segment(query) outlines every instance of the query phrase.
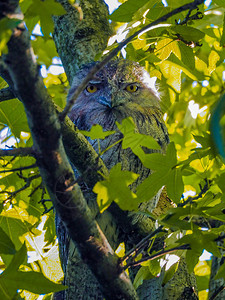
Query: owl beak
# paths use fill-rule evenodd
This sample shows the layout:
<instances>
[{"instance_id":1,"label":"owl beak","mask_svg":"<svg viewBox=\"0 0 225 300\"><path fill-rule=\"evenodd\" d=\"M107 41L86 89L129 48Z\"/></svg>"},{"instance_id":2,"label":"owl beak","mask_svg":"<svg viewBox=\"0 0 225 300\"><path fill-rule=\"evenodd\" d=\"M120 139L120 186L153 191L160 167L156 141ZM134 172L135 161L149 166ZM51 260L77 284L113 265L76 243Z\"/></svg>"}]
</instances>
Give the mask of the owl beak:
<instances>
[{"instance_id":1,"label":"owl beak","mask_svg":"<svg viewBox=\"0 0 225 300\"><path fill-rule=\"evenodd\" d=\"M112 106L112 104L111 99L109 99L105 97L101 96L99 99L99 102L103 105L111 108Z\"/></svg>"}]
</instances>

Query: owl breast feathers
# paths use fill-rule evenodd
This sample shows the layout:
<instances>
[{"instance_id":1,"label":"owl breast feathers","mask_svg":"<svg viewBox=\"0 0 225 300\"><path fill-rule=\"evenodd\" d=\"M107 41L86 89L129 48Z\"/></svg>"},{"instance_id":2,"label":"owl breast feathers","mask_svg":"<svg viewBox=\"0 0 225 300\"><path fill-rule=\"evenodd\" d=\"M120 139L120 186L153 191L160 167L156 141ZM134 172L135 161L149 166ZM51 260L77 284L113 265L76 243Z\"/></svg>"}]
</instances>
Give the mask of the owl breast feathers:
<instances>
[{"instance_id":1,"label":"owl breast feathers","mask_svg":"<svg viewBox=\"0 0 225 300\"><path fill-rule=\"evenodd\" d=\"M161 147L161 151L164 152L169 141L167 130L163 120L160 108L159 98L148 73L137 63L122 59L118 59L110 62L94 76L84 91L80 94L69 115L74 124L81 130L90 130L93 124L98 124L102 126L104 130L116 130L115 122L120 122L125 118L132 117L135 123L137 131L140 133L152 136L158 143ZM148 176L149 171L144 168L138 158L128 149L123 150L120 143L119 143L103 154L102 158L106 165L109 169L118 162L121 162L123 169L129 170L140 174L139 181ZM93 66L93 64L85 65L74 78L68 97L68 100ZM119 132L108 137L100 142L101 150L105 149L121 138L121 134ZM91 142L97 152L98 149L96 140Z\"/></svg>"}]
</instances>

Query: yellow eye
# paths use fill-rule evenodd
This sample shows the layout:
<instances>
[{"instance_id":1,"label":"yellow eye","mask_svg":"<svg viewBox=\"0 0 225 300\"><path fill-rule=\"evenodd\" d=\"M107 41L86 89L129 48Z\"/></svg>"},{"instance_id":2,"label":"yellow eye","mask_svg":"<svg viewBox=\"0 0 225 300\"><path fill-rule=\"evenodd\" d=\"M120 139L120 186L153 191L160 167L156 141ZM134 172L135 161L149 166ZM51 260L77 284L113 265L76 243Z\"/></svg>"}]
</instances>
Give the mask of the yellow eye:
<instances>
[{"instance_id":1,"label":"yellow eye","mask_svg":"<svg viewBox=\"0 0 225 300\"><path fill-rule=\"evenodd\" d=\"M129 92L132 93L136 92L138 90L138 86L135 84L130 84L128 85L127 85L125 89Z\"/></svg>"},{"instance_id":2,"label":"yellow eye","mask_svg":"<svg viewBox=\"0 0 225 300\"><path fill-rule=\"evenodd\" d=\"M91 84L89 84L86 88L87 92L91 93L95 93L97 91L97 87L95 85Z\"/></svg>"}]
</instances>

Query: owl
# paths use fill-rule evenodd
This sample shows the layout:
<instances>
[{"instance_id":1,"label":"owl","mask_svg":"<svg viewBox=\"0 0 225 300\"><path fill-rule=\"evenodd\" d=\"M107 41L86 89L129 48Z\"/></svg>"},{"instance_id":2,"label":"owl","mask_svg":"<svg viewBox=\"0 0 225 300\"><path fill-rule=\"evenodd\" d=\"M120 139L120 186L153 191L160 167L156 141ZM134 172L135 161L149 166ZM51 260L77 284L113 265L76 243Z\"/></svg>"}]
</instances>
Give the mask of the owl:
<instances>
[{"instance_id":1,"label":"owl","mask_svg":"<svg viewBox=\"0 0 225 300\"><path fill-rule=\"evenodd\" d=\"M151 136L157 141L161 148L160 152L165 152L169 140L167 130L162 117L159 97L150 77L146 70L137 63L123 59L117 59L111 61L96 74L77 99L68 116L80 130L90 130L93 125L98 124L102 126L104 130L116 130L115 134L111 135L100 141L100 148L104 153L101 157L109 170L120 161L123 170L128 170L141 175L132 187L134 191L139 183L143 181L152 171L144 167L138 157L129 149L122 149L121 143L115 143L122 138L122 134L117 130L116 121L120 123L127 117L132 117L137 132ZM76 299L83 299L82 293L89 289L92 290L93 298L88 296L84 299L101 299L100 292L97 284L90 273L87 277L88 270L87 266L80 261L76 248L72 246L74 250L69 250L68 241L65 237L66 234L62 224L58 223L58 236L62 251L61 252L64 267L64 271L67 275L66 284L72 286L72 295L76 294ZM94 64L94 62L83 67L77 74L74 79L67 98L70 99L76 89L92 68ZM113 227L113 222L107 221L107 226L101 225L100 219L100 226L108 238L108 229ZM89 206L95 196L84 191L85 198L87 199ZM99 149L97 140L89 140L97 153ZM151 199L151 209L153 209L160 195L156 195L155 199ZM77 277L86 277L86 283L80 281L74 285ZM141 204L140 210L146 210L149 204ZM119 235L120 228L113 228L114 234ZM115 145L108 150L104 152L111 145ZM150 153L154 150L144 149ZM112 234L110 243L113 243ZM93 285L97 287L94 292ZM106 220L109 220L106 212ZM114 246L116 246L116 237Z\"/></svg>"},{"instance_id":2,"label":"owl","mask_svg":"<svg viewBox=\"0 0 225 300\"><path fill-rule=\"evenodd\" d=\"M169 141L167 130L162 117L162 113L160 107L160 102L158 94L147 71L137 63L123 59L118 59L109 62L104 68L97 73L80 95L69 114L69 117L80 130L89 130L93 125L98 124L102 126L104 130L117 130L115 122L121 123L124 118L132 117L138 132L144 134L152 136L158 143L161 147L161 152L164 152ZM123 150L120 143L103 153L102 158L108 170L117 163L121 161L123 170L128 170L140 174L139 182L149 175L149 170L147 171L136 156L129 150ZM93 66L93 64L87 64L75 77L68 95L69 100L78 86ZM119 132L108 137L101 141L101 150L104 150L121 138L121 134ZM98 150L97 140L90 140L91 144L97 152Z\"/></svg>"}]
</instances>

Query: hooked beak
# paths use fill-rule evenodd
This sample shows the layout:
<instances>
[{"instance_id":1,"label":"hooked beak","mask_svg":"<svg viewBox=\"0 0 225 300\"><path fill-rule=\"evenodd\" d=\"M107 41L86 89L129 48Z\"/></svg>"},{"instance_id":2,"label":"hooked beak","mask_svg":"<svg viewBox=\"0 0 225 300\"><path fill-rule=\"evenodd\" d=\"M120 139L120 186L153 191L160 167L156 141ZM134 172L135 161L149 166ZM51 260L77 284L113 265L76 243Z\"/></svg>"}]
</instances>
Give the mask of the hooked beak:
<instances>
[{"instance_id":1,"label":"hooked beak","mask_svg":"<svg viewBox=\"0 0 225 300\"><path fill-rule=\"evenodd\" d=\"M109 99L103 96L102 95L99 99L99 101L101 104L110 108L112 108L112 104L111 99Z\"/></svg>"}]
</instances>

